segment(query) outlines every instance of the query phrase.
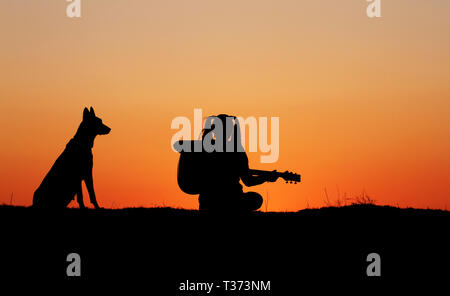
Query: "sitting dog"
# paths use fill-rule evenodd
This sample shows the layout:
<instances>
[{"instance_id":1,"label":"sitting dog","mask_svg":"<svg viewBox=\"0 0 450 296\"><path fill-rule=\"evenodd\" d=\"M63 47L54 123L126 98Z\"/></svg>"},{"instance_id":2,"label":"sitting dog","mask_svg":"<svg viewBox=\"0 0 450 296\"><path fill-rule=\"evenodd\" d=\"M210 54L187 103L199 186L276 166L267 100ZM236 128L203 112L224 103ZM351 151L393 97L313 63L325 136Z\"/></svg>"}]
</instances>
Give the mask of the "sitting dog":
<instances>
[{"instance_id":1,"label":"sitting dog","mask_svg":"<svg viewBox=\"0 0 450 296\"><path fill-rule=\"evenodd\" d=\"M92 149L96 135L104 135L109 133L111 129L103 123L101 119L96 116L92 107L89 111L86 107L83 112L83 119L74 137L70 140L65 149L55 162L35 192L33 198L33 207L51 209L66 208L77 194L77 201L80 208L85 208L82 192L82 181L84 180L86 186L90 197L90 201L96 209L100 208L97 202L94 190L92 173L93 163L93 158Z\"/></svg>"}]
</instances>

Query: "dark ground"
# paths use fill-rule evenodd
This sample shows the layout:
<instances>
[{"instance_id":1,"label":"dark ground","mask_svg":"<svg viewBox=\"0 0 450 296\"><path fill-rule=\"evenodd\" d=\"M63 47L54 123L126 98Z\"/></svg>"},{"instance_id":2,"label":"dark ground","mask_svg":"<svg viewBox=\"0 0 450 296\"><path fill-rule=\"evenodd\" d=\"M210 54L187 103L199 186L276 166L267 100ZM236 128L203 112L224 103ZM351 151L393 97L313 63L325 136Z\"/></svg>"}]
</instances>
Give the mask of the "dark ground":
<instances>
[{"instance_id":1,"label":"dark ground","mask_svg":"<svg viewBox=\"0 0 450 296\"><path fill-rule=\"evenodd\" d=\"M0 252L0 279L3 283L44 281L50 283L60 281L69 286L90 285L113 287L117 285L144 289L146 295L297 295L310 285L318 289L325 288L329 283L337 281L344 287L358 283L370 288L384 283L397 284L434 281L445 286L450 274L448 253L450 249L449 237L450 211L406 209L368 205L355 205L338 208L328 208L305 210L294 213L254 213L249 216L205 217L194 211L165 208L138 208L102 211L71 209L58 213L39 212L32 208L0 206L1 239ZM179 282L192 281L255 280L271 280L271 292L242 291L235 293L216 290L214 294L178 292ZM73 251L81 255L81 278L66 277L66 256ZM377 252L381 257L381 277L366 277L367 254Z\"/></svg>"}]
</instances>

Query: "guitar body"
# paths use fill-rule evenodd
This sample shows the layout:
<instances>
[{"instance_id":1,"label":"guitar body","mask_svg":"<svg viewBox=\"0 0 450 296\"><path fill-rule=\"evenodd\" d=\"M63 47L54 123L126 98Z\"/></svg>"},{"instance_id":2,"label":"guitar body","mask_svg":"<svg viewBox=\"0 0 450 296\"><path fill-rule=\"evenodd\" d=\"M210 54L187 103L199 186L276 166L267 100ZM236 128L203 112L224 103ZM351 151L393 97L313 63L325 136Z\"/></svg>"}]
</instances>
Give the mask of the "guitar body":
<instances>
[{"instance_id":1,"label":"guitar body","mask_svg":"<svg viewBox=\"0 0 450 296\"><path fill-rule=\"evenodd\" d=\"M200 177L202 173L202 152L181 152L178 164L177 179L178 184L181 190L187 194L196 195L200 193L201 182L202 178Z\"/></svg>"},{"instance_id":2,"label":"guitar body","mask_svg":"<svg viewBox=\"0 0 450 296\"><path fill-rule=\"evenodd\" d=\"M187 152L181 151L181 146L187 144L191 146L191 151L193 151L195 143L200 141L187 141L183 143L183 141L178 141L180 142L175 143L174 148L180 152L180 156L178 164L177 177L177 181L179 186L182 191L186 193L191 195L195 195L200 194L201 183L203 178L202 177L205 168L203 158L204 152Z\"/></svg>"}]
</instances>

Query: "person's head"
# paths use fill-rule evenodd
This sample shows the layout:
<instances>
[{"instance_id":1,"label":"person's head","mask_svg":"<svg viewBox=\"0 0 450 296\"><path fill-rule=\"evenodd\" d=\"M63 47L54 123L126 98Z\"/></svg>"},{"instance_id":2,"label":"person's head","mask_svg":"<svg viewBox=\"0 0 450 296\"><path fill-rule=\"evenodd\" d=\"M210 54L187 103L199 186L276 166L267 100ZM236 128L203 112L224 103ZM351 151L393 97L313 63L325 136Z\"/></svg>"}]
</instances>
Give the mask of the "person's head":
<instances>
[{"instance_id":1,"label":"person's head","mask_svg":"<svg viewBox=\"0 0 450 296\"><path fill-rule=\"evenodd\" d=\"M243 151L241 140L241 136L239 123L238 119L234 116L225 114L218 114L220 115L209 116L205 121L204 128L202 132L202 139L209 135L213 139L216 141L220 138L222 138L222 141L218 140L226 147L232 143L234 143L234 151Z\"/></svg>"}]
</instances>

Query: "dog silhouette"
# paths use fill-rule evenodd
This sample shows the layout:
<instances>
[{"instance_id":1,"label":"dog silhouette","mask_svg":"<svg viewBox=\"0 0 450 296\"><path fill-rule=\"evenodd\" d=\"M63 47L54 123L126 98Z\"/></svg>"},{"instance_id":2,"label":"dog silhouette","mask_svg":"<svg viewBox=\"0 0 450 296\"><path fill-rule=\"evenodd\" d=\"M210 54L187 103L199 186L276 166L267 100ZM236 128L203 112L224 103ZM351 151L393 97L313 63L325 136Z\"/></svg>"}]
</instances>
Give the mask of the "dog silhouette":
<instances>
[{"instance_id":1,"label":"dog silhouette","mask_svg":"<svg viewBox=\"0 0 450 296\"><path fill-rule=\"evenodd\" d=\"M93 158L92 149L96 135L106 135L112 130L103 123L101 119L96 116L92 107L89 111L86 107L83 112L83 119L74 137L68 143L65 149L55 162L35 192L33 198L33 207L49 209L55 209L66 208L71 201L77 196L77 201L80 208L85 208L82 192L82 181L84 181L88 191L91 202L96 209L100 208L97 202L93 184L92 167L93 169Z\"/></svg>"}]
</instances>

